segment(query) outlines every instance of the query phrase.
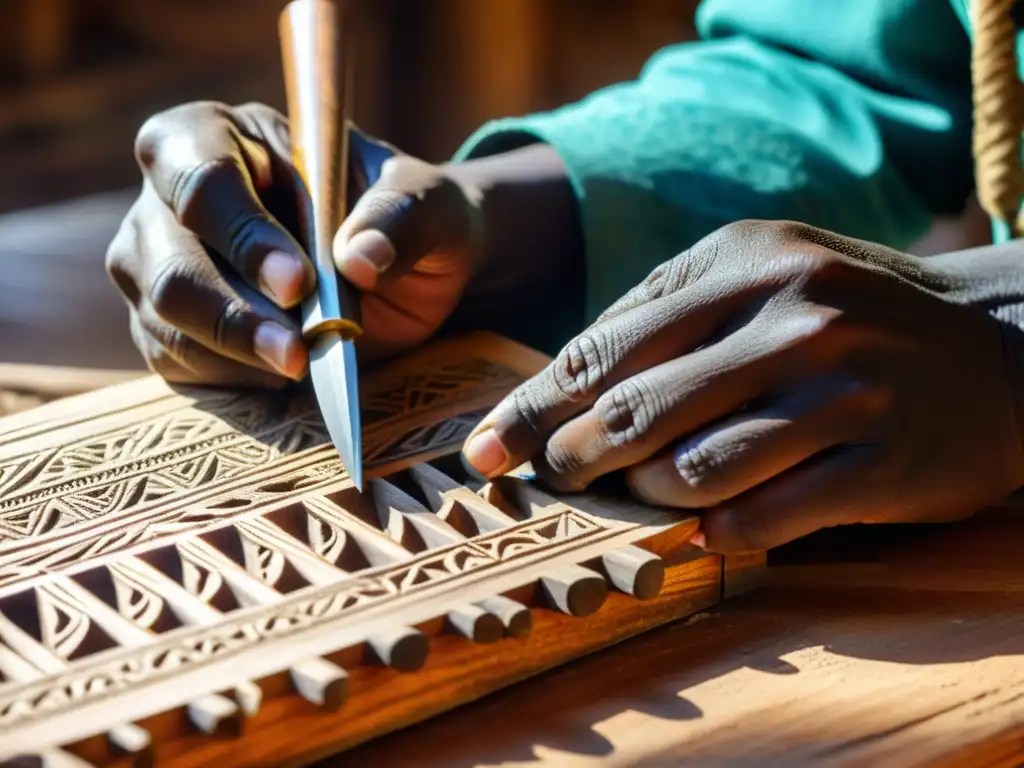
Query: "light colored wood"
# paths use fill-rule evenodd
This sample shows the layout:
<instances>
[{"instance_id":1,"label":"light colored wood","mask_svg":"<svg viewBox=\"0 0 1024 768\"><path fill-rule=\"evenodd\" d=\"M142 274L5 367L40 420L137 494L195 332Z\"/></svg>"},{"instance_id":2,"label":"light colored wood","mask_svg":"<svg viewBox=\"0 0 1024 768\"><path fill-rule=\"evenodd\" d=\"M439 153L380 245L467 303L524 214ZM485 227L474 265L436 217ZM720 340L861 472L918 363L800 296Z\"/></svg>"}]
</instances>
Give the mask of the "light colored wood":
<instances>
[{"instance_id":1,"label":"light colored wood","mask_svg":"<svg viewBox=\"0 0 1024 768\"><path fill-rule=\"evenodd\" d=\"M9 680L20 682L27 682L40 679L48 672L58 674L66 669L66 664L53 654L27 638L21 630L6 620L0 620L0 639L19 644L25 651L22 656L0 642L0 675ZM140 767L152 764L152 739L146 731L131 723L113 726L106 734L115 750L130 757L131 765ZM39 666L34 666L26 658L33 658ZM54 759L65 759L65 755L61 754Z\"/></svg>"},{"instance_id":2,"label":"light colored wood","mask_svg":"<svg viewBox=\"0 0 1024 768\"><path fill-rule=\"evenodd\" d=\"M520 477L501 478L474 493L451 460L478 419L547 359L495 336L479 334L434 344L367 375L361 384L367 493L359 494L340 463L308 392L248 394L170 386L149 376L0 420L0 639L10 652L40 672L30 679L0 678L0 758L61 750L98 766L116 766L145 732L158 765L298 764L432 716L527 676L718 602L722 592L722 561L687 544L698 521L622 500L584 495L548 496Z\"/></svg>"}]
</instances>

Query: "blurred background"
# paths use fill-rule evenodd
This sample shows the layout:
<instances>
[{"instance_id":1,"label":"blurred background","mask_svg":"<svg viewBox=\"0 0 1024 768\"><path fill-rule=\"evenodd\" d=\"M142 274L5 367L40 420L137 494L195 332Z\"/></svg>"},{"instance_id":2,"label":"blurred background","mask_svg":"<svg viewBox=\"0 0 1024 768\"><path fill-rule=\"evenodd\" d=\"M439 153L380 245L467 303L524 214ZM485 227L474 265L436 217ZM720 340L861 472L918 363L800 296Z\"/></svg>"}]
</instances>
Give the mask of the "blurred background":
<instances>
[{"instance_id":1,"label":"blurred background","mask_svg":"<svg viewBox=\"0 0 1024 768\"><path fill-rule=\"evenodd\" d=\"M276 22L285 0L0 0L0 362L119 368L140 366L128 337L124 309L103 273L102 256L133 196L139 180L131 149L135 132L148 115L195 98L229 102L262 101L284 110ZM350 22L357 29L356 120L363 128L429 161L445 159L475 127L490 118L550 108L574 100L603 85L634 78L649 55L662 46L694 38L693 15L699 0L354 0ZM974 210L963 221L943 223L921 247L925 252L957 247L988 235Z\"/></svg>"},{"instance_id":2,"label":"blurred background","mask_svg":"<svg viewBox=\"0 0 1024 768\"><path fill-rule=\"evenodd\" d=\"M0 187L0 213L136 183L137 171L130 151L139 124L152 113L181 102L203 98L238 103L254 99L284 109L276 20L285 0L0 0L0 171L4 180L18 180ZM650 53L661 46L693 37L692 19L697 0L357 0L350 4L357 42L356 120L368 130L425 159L444 160L477 125L491 117L543 109L576 99L602 85L634 77Z\"/></svg>"}]
</instances>

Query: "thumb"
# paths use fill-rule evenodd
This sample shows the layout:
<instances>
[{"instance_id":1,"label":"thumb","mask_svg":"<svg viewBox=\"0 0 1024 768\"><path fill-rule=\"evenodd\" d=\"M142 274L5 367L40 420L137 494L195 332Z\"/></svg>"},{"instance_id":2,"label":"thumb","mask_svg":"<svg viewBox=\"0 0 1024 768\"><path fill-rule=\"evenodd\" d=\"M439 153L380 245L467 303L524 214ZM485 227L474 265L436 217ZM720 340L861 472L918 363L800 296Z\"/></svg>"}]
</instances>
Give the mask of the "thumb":
<instances>
[{"instance_id":1,"label":"thumb","mask_svg":"<svg viewBox=\"0 0 1024 768\"><path fill-rule=\"evenodd\" d=\"M457 251L469 245L472 213L464 190L438 167L412 157L400 154L352 129L350 133L353 187L365 182L368 186L336 234L332 248L337 269L347 280L361 290L372 291L402 276L426 256L439 250Z\"/></svg>"}]
</instances>

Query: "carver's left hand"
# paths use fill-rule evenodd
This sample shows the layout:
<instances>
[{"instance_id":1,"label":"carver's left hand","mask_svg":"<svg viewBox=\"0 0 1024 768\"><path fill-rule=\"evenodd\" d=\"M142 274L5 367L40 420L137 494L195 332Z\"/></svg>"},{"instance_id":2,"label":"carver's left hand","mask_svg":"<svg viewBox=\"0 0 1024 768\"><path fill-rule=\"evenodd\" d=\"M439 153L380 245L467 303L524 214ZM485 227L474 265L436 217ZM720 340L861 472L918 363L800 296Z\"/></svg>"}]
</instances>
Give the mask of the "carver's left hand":
<instances>
[{"instance_id":1,"label":"carver's left hand","mask_svg":"<svg viewBox=\"0 0 1024 768\"><path fill-rule=\"evenodd\" d=\"M942 521L970 515L1024 485L1024 458L1006 366L1000 323L982 309L952 299L958 279L915 257L806 226L781 222L743 222L721 229L659 268L565 347L549 367L517 389L483 420L465 445L467 459L489 477L531 460L539 480L563 491L580 490L600 476L623 468L633 494L652 504L701 510L703 538L709 551L728 552L770 548L822 528L845 523Z\"/></svg>"}]
</instances>

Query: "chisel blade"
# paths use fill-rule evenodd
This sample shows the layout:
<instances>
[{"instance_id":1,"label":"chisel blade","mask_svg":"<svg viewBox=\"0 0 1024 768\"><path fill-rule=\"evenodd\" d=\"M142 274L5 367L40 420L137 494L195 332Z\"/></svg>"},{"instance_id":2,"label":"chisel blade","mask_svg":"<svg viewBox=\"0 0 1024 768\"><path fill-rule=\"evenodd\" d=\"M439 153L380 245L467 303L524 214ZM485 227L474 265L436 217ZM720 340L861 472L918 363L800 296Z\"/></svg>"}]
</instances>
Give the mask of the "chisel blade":
<instances>
[{"instance_id":1,"label":"chisel blade","mask_svg":"<svg viewBox=\"0 0 1024 768\"><path fill-rule=\"evenodd\" d=\"M362 466L362 435L359 404L356 354L354 343L343 339L338 333L328 332L318 337L309 350L310 374L324 421L331 439L349 476L361 492L363 487Z\"/></svg>"}]
</instances>

